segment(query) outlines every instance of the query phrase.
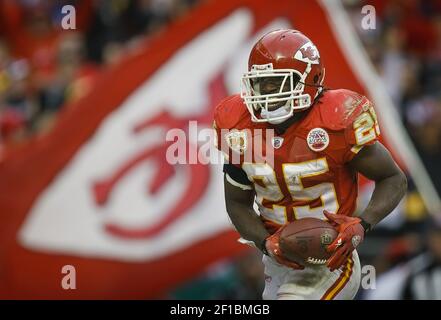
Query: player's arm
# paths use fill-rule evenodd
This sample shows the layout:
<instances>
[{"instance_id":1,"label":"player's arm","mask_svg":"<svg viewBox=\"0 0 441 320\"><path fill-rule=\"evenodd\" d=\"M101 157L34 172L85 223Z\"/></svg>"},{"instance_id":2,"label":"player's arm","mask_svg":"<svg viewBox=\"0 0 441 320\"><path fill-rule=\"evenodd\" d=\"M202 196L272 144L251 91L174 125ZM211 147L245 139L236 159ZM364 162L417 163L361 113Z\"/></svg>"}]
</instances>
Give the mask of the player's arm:
<instances>
[{"instance_id":1,"label":"player's arm","mask_svg":"<svg viewBox=\"0 0 441 320\"><path fill-rule=\"evenodd\" d=\"M253 208L255 193L253 188L249 185L236 181L241 180L236 177L241 175L239 169L231 165L225 165L224 171L228 170L230 173L225 172L224 177L224 187L226 207L227 212L233 224L242 237L247 240L253 242L258 249L264 252L266 250L263 248L265 239L269 236L269 234L260 218L256 213ZM230 177L232 170L236 175L235 180Z\"/></svg>"},{"instance_id":2,"label":"player's arm","mask_svg":"<svg viewBox=\"0 0 441 320\"><path fill-rule=\"evenodd\" d=\"M335 240L327 247L333 254L327 261L328 267L332 270L340 267L346 260L357 246L362 242L367 231L368 231L391 212L398 204L404 195L407 188L407 181L405 175L399 168L388 151L378 140L380 132L376 114L373 105L364 97L358 105L354 106L350 117L343 117L346 126L345 133L346 142L350 149L345 153L344 162L356 171L375 182L374 192L367 207L358 218L324 212L325 216L336 228L339 233Z\"/></svg>"},{"instance_id":3,"label":"player's arm","mask_svg":"<svg viewBox=\"0 0 441 320\"><path fill-rule=\"evenodd\" d=\"M333 214L325 211L324 214L328 219L336 228L339 233L335 240L328 246L328 250L334 254L327 260L327 266L332 270L339 268L346 260L352 252L363 240L366 233L368 231L391 212L398 204L406 192L407 186L407 181L404 174L397 165L386 148L379 142L377 141L370 145L365 145L352 160L348 163L351 168L375 182L375 188L370 201L367 207L359 217L350 217L338 214Z\"/></svg>"},{"instance_id":4,"label":"player's arm","mask_svg":"<svg viewBox=\"0 0 441 320\"><path fill-rule=\"evenodd\" d=\"M222 102L215 108L215 119L213 126L216 133L216 147L224 154L226 161L223 167L224 175L224 189L226 209L232 223L243 239L253 242L258 249L265 252L264 243L269 234L260 218L256 213L253 208L255 193L252 182L248 178L247 174L238 166L228 163L228 159L234 158L231 147L225 137L226 133L222 133L222 129L230 129L234 119L227 116L223 108L227 105L226 102Z\"/></svg>"},{"instance_id":5,"label":"player's arm","mask_svg":"<svg viewBox=\"0 0 441 320\"><path fill-rule=\"evenodd\" d=\"M245 240L252 241L257 248L274 259L280 264L287 266L294 269L303 269L304 267L294 262L287 260L282 254L279 247L280 234L283 229L283 226L277 231L274 234L270 235L259 216L255 212L253 206L255 195L254 189L250 185L246 184L246 174L240 169L231 165L224 165L224 184L226 207L229 216L236 229Z\"/></svg>"},{"instance_id":6,"label":"player's arm","mask_svg":"<svg viewBox=\"0 0 441 320\"><path fill-rule=\"evenodd\" d=\"M352 168L369 179L375 181L375 188L373 194L367 207L359 217L368 224L367 227L371 228L388 215L398 204L405 194L407 187L407 180L405 175L395 162L389 152L381 143L377 141L373 144L364 147L349 163Z\"/></svg>"}]
</instances>

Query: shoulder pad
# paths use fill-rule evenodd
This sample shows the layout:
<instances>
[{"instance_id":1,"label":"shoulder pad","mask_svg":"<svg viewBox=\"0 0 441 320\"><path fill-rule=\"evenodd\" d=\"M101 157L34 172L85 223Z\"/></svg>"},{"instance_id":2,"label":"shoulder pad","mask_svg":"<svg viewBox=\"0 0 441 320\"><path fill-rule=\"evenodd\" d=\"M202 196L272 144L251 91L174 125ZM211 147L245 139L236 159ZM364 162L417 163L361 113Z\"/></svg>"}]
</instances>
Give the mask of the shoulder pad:
<instances>
[{"instance_id":1,"label":"shoulder pad","mask_svg":"<svg viewBox=\"0 0 441 320\"><path fill-rule=\"evenodd\" d=\"M321 100L320 109L320 113L324 123L327 128L336 131L345 129L352 125L356 118L362 113L366 111L371 107L371 103L365 96L349 90L341 89L336 90L327 90Z\"/></svg>"},{"instance_id":2,"label":"shoulder pad","mask_svg":"<svg viewBox=\"0 0 441 320\"><path fill-rule=\"evenodd\" d=\"M216 127L220 129L230 129L234 128L246 117L250 117L247 109L246 108L240 95L234 95L224 99L216 106L214 114L214 119Z\"/></svg>"}]
</instances>

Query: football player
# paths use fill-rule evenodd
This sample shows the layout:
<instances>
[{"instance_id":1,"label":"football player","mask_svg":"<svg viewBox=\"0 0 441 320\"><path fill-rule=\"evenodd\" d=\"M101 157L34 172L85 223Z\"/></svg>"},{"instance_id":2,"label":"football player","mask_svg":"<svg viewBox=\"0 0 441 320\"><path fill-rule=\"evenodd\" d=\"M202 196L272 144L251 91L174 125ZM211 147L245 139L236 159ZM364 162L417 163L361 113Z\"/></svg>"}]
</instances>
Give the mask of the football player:
<instances>
[{"instance_id":1,"label":"football player","mask_svg":"<svg viewBox=\"0 0 441 320\"><path fill-rule=\"evenodd\" d=\"M378 141L380 132L373 104L364 96L346 89L329 90L324 88L325 69L322 63L318 49L305 35L295 30L276 30L265 35L255 44L249 56L248 71L242 76L242 93L225 98L216 108L214 119L218 148L224 152L227 160L224 169L225 198L227 211L232 222L244 240L250 242L264 253L265 279L264 299L353 299L357 292L361 276L359 259L355 249L373 227L395 208L405 193L407 186L406 177L394 161L386 148ZM279 248L280 233L289 222L306 217L312 217L327 220L337 229L338 236L327 248L332 254L326 263L318 266L305 266L286 259ZM358 172L374 181L375 189L367 208L357 217L353 216L355 210L358 189L357 176ZM254 144L254 140L261 141L264 158L248 152ZM256 203L259 214L253 208Z\"/></svg>"}]
</instances>

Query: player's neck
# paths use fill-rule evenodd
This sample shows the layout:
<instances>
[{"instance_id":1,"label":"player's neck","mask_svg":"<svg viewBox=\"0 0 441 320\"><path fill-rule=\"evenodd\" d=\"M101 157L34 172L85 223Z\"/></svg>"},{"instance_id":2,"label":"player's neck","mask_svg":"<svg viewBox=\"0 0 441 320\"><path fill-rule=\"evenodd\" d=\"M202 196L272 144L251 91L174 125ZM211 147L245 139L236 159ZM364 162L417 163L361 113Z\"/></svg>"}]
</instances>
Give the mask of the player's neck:
<instances>
[{"instance_id":1,"label":"player's neck","mask_svg":"<svg viewBox=\"0 0 441 320\"><path fill-rule=\"evenodd\" d=\"M277 134L280 135L284 134L288 129L290 127L294 124L298 122L303 119L306 114L307 114L309 110L304 110L306 111L299 112L294 114L292 117L285 121L279 124L275 125L269 125L273 128L274 128Z\"/></svg>"},{"instance_id":2,"label":"player's neck","mask_svg":"<svg viewBox=\"0 0 441 320\"><path fill-rule=\"evenodd\" d=\"M271 127L275 129L276 133L279 135L283 135L288 129L290 127L294 124L302 120L312 109L317 103L321 103L321 100L320 100L328 89L324 89L318 96L310 107L303 111L296 113L290 118L284 122L280 124L275 125L271 125Z\"/></svg>"}]
</instances>

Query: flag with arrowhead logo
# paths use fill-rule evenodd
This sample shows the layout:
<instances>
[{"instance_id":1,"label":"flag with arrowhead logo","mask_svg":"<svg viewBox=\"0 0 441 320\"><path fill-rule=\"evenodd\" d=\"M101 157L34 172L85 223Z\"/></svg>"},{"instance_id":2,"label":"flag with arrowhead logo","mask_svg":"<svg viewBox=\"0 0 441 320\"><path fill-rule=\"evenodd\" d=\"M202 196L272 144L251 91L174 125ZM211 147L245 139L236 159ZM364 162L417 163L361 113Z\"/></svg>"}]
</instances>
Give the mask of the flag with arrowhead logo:
<instances>
[{"instance_id":1,"label":"flag with arrowhead logo","mask_svg":"<svg viewBox=\"0 0 441 320\"><path fill-rule=\"evenodd\" d=\"M278 28L298 28L314 40L320 48L321 57L327 61L327 84L332 87L345 87L362 93L366 90L353 73L338 45L322 7L315 1L224 0L204 2L188 15L173 24L155 38L128 55L116 67L103 71L90 94L62 110L54 128L46 135L36 138L25 145L4 152L0 161L0 298L82 298L155 298L176 285L196 275L217 260L239 254L248 247L237 243L238 235L232 228L224 208L221 164L210 165L199 163L170 165L166 160L167 149L171 142L166 139L167 130L179 129L186 134L188 151L198 149L198 140L190 134L189 121L196 121L200 128L211 128L213 108L225 96L237 92L240 75L247 67L248 54L254 42L267 31ZM66 290L61 287L64 265L74 266L76 271L76 290ZM314 55L305 51L310 60Z\"/></svg>"}]
</instances>

